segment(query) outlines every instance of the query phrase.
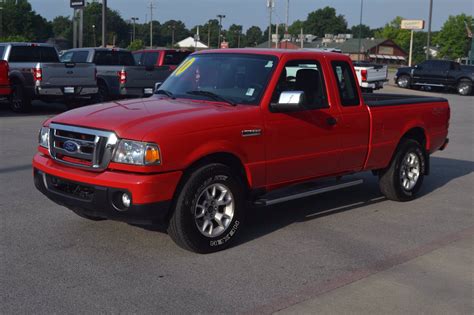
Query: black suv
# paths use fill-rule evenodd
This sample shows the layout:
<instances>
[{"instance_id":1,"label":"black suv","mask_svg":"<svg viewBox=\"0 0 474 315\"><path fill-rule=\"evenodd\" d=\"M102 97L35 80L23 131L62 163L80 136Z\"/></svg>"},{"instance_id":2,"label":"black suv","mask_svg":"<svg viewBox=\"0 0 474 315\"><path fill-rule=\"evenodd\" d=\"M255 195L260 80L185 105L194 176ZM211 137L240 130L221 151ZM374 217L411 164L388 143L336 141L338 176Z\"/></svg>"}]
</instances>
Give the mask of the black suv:
<instances>
[{"instance_id":1,"label":"black suv","mask_svg":"<svg viewBox=\"0 0 474 315\"><path fill-rule=\"evenodd\" d=\"M395 78L395 83L402 88L413 88L425 86L430 87L437 87L451 90L455 90L461 95L470 95L472 92L472 85L474 81L474 66L465 66L453 61L443 60L427 60L413 67L403 67L398 69Z\"/></svg>"}]
</instances>

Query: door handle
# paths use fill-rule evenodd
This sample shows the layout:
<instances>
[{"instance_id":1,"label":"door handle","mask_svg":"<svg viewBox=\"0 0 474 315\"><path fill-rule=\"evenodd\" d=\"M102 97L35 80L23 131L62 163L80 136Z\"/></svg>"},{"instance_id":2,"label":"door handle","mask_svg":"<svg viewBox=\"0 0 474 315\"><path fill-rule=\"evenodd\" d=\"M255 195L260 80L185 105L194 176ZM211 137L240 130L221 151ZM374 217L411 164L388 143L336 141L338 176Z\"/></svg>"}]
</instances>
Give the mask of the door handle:
<instances>
[{"instance_id":1,"label":"door handle","mask_svg":"<svg viewBox=\"0 0 474 315\"><path fill-rule=\"evenodd\" d=\"M337 124L337 119L333 117L330 117L326 119L327 124L331 126L333 126Z\"/></svg>"}]
</instances>

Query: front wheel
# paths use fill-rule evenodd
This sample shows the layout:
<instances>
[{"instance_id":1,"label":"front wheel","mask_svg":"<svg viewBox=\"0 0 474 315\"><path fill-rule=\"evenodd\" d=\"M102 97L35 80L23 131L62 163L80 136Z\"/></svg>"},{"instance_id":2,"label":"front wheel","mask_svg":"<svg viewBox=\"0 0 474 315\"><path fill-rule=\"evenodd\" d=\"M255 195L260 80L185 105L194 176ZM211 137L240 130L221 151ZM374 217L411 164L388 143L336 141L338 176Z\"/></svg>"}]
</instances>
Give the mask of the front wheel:
<instances>
[{"instance_id":1,"label":"front wheel","mask_svg":"<svg viewBox=\"0 0 474 315\"><path fill-rule=\"evenodd\" d=\"M243 185L239 177L234 175L230 168L222 164L215 163L204 166L194 171L186 181L178 195L174 211L169 223L168 234L179 246L187 250L200 253L209 253L225 249L235 240L238 232L241 228L244 219L245 203Z\"/></svg>"},{"instance_id":2,"label":"front wheel","mask_svg":"<svg viewBox=\"0 0 474 315\"><path fill-rule=\"evenodd\" d=\"M463 96L467 96L471 94L472 92L472 82L468 80L462 80L458 83L457 88L457 93Z\"/></svg>"},{"instance_id":3,"label":"front wheel","mask_svg":"<svg viewBox=\"0 0 474 315\"><path fill-rule=\"evenodd\" d=\"M403 141L399 146L388 168L381 172L379 178L379 186L381 191L388 199L398 201L408 201L415 198L421 187L424 177L426 165L424 150L420 143L414 140L409 139Z\"/></svg>"},{"instance_id":4,"label":"front wheel","mask_svg":"<svg viewBox=\"0 0 474 315\"><path fill-rule=\"evenodd\" d=\"M410 88L411 84L411 80L410 76L406 75L401 75L397 80L397 85L401 88Z\"/></svg>"}]
</instances>

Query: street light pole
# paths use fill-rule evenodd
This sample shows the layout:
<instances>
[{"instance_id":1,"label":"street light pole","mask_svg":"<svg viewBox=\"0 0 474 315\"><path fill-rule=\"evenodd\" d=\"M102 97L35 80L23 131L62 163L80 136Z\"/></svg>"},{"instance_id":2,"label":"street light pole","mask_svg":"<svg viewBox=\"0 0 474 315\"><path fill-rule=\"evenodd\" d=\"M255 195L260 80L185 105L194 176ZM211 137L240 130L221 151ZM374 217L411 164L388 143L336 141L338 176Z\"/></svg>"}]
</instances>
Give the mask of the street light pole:
<instances>
[{"instance_id":1,"label":"street light pole","mask_svg":"<svg viewBox=\"0 0 474 315\"><path fill-rule=\"evenodd\" d=\"M269 18L268 37L268 47L271 48L272 48L272 11L274 7L274 0L267 0L267 7L269 11Z\"/></svg>"},{"instance_id":2,"label":"street light pole","mask_svg":"<svg viewBox=\"0 0 474 315\"><path fill-rule=\"evenodd\" d=\"M426 56L426 60L430 59L430 50L431 32L432 18L432 14L433 0L430 0L429 11L428 28L427 41Z\"/></svg>"},{"instance_id":3,"label":"street light pole","mask_svg":"<svg viewBox=\"0 0 474 315\"><path fill-rule=\"evenodd\" d=\"M171 29L172 41L171 49L172 48L174 47L175 37L175 31L176 27L175 24L171 24L173 25L168 25L168 29Z\"/></svg>"},{"instance_id":4,"label":"street light pole","mask_svg":"<svg viewBox=\"0 0 474 315\"><path fill-rule=\"evenodd\" d=\"M362 26L363 12L363 0L361 0L360 13L359 33L358 46L358 61L360 61L361 49L362 30Z\"/></svg>"},{"instance_id":5,"label":"street light pole","mask_svg":"<svg viewBox=\"0 0 474 315\"><path fill-rule=\"evenodd\" d=\"M107 0L102 0L103 3L102 8L102 47L106 47L107 46L106 33L106 16L107 4Z\"/></svg>"},{"instance_id":6,"label":"street light pole","mask_svg":"<svg viewBox=\"0 0 474 315\"><path fill-rule=\"evenodd\" d=\"M218 43L218 48L220 48L221 40L221 33L222 23L222 19L226 17L225 15L221 14L217 15L217 16L219 19L219 26Z\"/></svg>"},{"instance_id":7,"label":"street light pole","mask_svg":"<svg viewBox=\"0 0 474 315\"><path fill-rule=\"evenodd\" d=\"M132 17L131 19L133 23L133 34L132 38L134 42L136 39L136 21L140 19L137 17Z\"/></svg>"}]
</instances>

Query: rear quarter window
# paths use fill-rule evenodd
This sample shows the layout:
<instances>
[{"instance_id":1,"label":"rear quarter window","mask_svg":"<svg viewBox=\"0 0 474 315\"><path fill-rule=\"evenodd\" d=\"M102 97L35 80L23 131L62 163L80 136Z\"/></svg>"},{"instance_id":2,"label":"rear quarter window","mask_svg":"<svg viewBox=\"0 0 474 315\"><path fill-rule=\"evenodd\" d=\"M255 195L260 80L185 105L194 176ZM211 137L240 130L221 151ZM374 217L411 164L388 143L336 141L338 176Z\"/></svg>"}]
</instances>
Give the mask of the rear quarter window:
<instances>
[{"instance_id":1,"label":"rear quarter window","mask_svg":"<svg viewBox=\"0 0 474 315\"><path fill-rule=\"evenodd\" d=\"M165 53L164 60L164 65L179 65L190 53L191 52L173 51L168 51Z\"/></svg>"},{"instance_id":2,"label":"rear quarter window","mask_svg":"<svg viewBox=\"0 0 474 315\"><path fill-rule=\"evenodd\" d=\"M350 64L344 61L332 61L332 66L337 83L340 98L342 106L356 106L360 104L359 94L353 73L352 68Z\"/></svg>"}]
</instances>

